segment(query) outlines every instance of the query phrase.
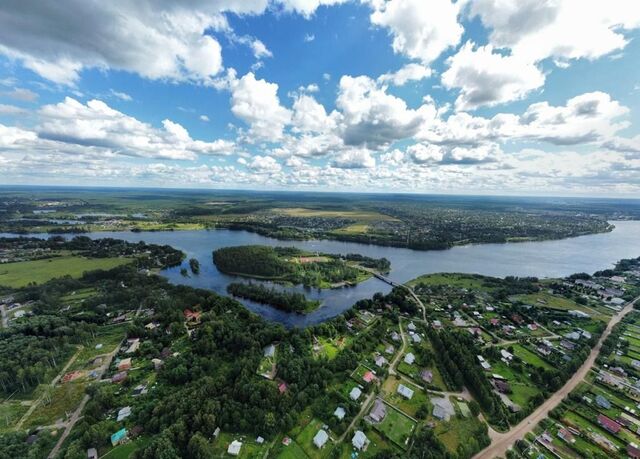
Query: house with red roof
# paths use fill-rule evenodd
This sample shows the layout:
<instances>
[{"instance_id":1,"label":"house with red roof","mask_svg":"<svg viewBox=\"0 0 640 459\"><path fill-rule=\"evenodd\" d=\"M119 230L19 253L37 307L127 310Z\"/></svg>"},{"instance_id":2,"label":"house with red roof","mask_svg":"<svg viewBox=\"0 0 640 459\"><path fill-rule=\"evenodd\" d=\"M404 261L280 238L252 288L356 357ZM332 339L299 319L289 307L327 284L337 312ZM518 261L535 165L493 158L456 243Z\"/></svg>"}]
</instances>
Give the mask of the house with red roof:
<instances>
[{"instance_id":1,"label":"house with red roof","mask_svg":"<svg viewBox=\"0 0 640 459\"><path fill-rule=\"evenodd\" d=\"M376 379L376 376L371 372L373 371L367 371L363 376L363 380L368 383L370 383Z\"/></svg>"},{"instance_id":2,"label":"house with red roof","mask_svg":"<svg viewBox=\"0 0 640 459\"><path fill-rule=\"evenodd\" d=\"M597 419L598 424L611 433L616 434L620 431L621 425L604 415L600 414Z\"/></svg>"},{"instance_id":3,"label":"house with red roof","mask_svg":"<svg viewBox=\"0 0 640 459\"><path fill-rule=\"evenodd\" d=\"M631 443L627 445L627 453L630 458L635 459L640 459L640 448L636 445L633 443Z\"/></svg>"},{"instance_id":4,"label":"house with red roof","mask_svg":"<svg viewBox=\"0 0 640 459\"><path fill-rule=\"evenodd\" d=\"M193 311L189 309L185 309L183 312L184 316L187 321L187 322L194 323L198 323L200 322L201 312L195 311Z\"/></svg>"}]
</instances>

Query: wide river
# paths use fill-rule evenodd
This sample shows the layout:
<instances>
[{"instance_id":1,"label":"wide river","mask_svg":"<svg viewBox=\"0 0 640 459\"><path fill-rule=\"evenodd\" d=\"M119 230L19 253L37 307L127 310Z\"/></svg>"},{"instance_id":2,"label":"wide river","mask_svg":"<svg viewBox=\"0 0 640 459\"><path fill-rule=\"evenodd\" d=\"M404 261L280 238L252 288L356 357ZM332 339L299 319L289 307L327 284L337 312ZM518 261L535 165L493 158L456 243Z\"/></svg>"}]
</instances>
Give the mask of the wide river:
<instances>
[{"instance_id":1,"label":"wide river","mask_svg":"<svg viewBox=\"0 0 640 459\"><path fill-rule=\"evenodd\" d=\"M465 272L501 277L510 275L519 276L557 277L579 272L592 272L610 267L619 259L640 256L640 221L614 221L615 228L612 232L551 241L468 245L441 251L422 251L345 242L319 240L303 241L282 241L247 232L229 230L157 232L99 232L88 234L93 238L111 237L134 242L143 240L148 243L167 244L184 251L188 258L197 258L201 266L199 275L181 276L179 266L165 270L161 273L173 283L214 290L226 296L226 286L239 278L220 273L212 262L212 251L221 247L251 244L293 246L312 251L341 254L358 253L376 258L386 257L391 263L390 278L398 282L406 282L422 274L441 272ZM267 306L243 300L248 308L267 319L279 322L289 326L305 326L319 323L339 314L360 299L369 298L376 292L388 292L391 286L373 278L354 287L329 290L294 288L306 293L308 297L322 301L321 307L307 315L283 312ZM182 266L188 268L186 259Z\"/></svg>"}]
</instances>

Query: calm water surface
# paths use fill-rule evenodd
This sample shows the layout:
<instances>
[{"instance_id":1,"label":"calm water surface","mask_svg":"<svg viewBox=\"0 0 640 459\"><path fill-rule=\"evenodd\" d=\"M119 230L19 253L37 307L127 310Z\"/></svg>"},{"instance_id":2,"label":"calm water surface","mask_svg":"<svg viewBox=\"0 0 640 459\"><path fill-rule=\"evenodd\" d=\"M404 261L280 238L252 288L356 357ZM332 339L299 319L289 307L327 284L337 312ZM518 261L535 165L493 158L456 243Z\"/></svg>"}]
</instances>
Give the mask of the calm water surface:
<instances>
[{"instance_id":1,"label":"calm water surface","mask_svg":"<svg viewBox=\"0 0 640 459\"><path fill-rule=\"evenodd\" d=\"M181 266L165 270L161 273L172 283L210 289L226 296L227 284L238 280L237 276L229 276L218 271L212 261L212 251L227 246L254 244L277 246L294 246L305 250L329 253L358 253L376 258L385 257L391 261L390 278L398 282L405 282L423 274L441 272L461 272L503 277L508 275L523 276L554 277L564 276L577 272L592 272L610 267L619 259L640 256L640 221L614 221L616 227L612 232L553 241L469 245L442 251L417 251L406 249L333 241L282 241L247 232L226 230L159 232L98 232L87 235L93 238L110 237L134 242L141 241L158 244L167 244L186 252L187 258ZM267 319L279 322L289 326L305 326L318 323L337 315L354 304L357 300L370 297L377 292L387 292L391 287L376 279L370 279L354 287L322 291L297 287L292 290L303 291L310 298L323 301L321 307L312 313L304 315L283 312L270 307L243 300L248 308ZM188 268L188 258L197 258L201 267L199 275L181 276L180 267Z\"/></svg>"}]
</instances>

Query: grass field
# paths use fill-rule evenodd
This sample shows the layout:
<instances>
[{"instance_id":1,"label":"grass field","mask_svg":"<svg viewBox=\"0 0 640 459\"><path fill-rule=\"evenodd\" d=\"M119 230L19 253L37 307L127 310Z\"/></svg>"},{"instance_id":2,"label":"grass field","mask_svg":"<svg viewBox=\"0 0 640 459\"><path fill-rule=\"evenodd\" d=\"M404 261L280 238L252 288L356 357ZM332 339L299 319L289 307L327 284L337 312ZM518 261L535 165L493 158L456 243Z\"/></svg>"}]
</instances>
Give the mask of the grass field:
<instances>
[{"instance_id":1,"label":"grass field","mask_svg":"<svg viewBox=\"0 0 640 459\"><path fill-rule=\"evenodd\" d=\"M424 391L405 381L392 378L388 378L389 384L385 383L384 390L387 392L384 396L385 400L397 407L405 413L413 417L422 405L426 405L430 406L429 400ZM400 383L414 391L413 397L409 400L397 393L397 388ZM431 410L429 407L429 413Z\"/></svg>"},{"instance_id":2,"label":"grass field","mask_svg":"<svg viewBox=\"0 0 640 459\"><path fill-rule=\"evenodd\" d=\"M387 438L403 449L406 449L408 440L415 430L416 423L408 417L397 410L390 408L388 408L386 416L380 424L376 425L376 429L383 433L386 438Z\"/></svg>"},{"instance_id":3,"label":"grass field","mask_svg":"<svg viewBox=\"0 0 640 459\"><path fill-rule=\"evenodd\" d=\"M357 451L357 458L372 458L382 451L392 449L394 447L388 443L378 432L372 429L370 429L364 431L364 432L370 443L365 451ZM351 445L351 440L354 436L352 431L341 445L337 445L335 449L339 451L339 454L334 450L331 457L336 457L340 459L352 459L352 454L357 450Z\"/></svg>"},{"instance_id":4,"label":"grass field","mask_svg":"<svg viewBox=\"0 0 640 459\"><path fill-rule=\"evenodd\" d=\"M387 215L375 212L352 210L328 210L299 208L283 208L281 209L275 209L276 212L294 217L309 217L332 218L349 218L360 222L375 221L384 221L395 220L394 218Z\"/></svg>"},{"instance_id":5,"label":"grass field","mask_svg":"<svg viewBox=\"0 0 640 459\"><path fill-rule=\"evenodd\" d=\"M513 297L513 300L520 301L527 304L539 307L545 307L562 310L578 310L589 314L592 318L597 320L608 321L609 315L604 314L595 309L586 306L580 305L567 298L550 294L547 292L540 292L532 294L517 295Z\"/></svg>"},{"instance_id":6,"label":"grass field","mask_svg":"<svg viewBox=\"0 0 640 459\"><path fill-rule=\"evenodd\" d=\"M288 446L283 446L283 447L279 455L278 453L277 459L303 459L308 458L307 454L304 451L293 439Z\"/></svg>"},{"instance_id":7,"label":"grass field","mask_svg":"<svg viewBox=\"0 0 640 459\"><path fill-rule=\"evenodd\" d=\"M51 401L48 403L42 402L35 410L25 422L25 427L45 426L54 424L57 420L66 418L66 413L70 413L77 407L84 395L85 384L72 382L54 388L51 394Z\"/></svg>"},{"instance_id":8,"label":"grass field","mask_svg":"<svg viewBox=\"0 0 640 459\"><path fill-rule=\"evenodd\" d=\"M303 450L308 457L313 458L324 458L329 456L333 447L333 442L329 439L322 449L318 449L313 442L313 439L317 433L322 428L323 423L317 419L312 419L295 438L296 442ZM327 433L331 434L328 430Z\"/></svg>"},{"instance_id":9,"label":"grass field","mask_svg":"<svg viewBox=\"0 0 640 459\"><path fill-rule=\"evenodd\" d=\"M19 401L7 401L0 403L0 431L12 427L27 411L29 407L23 404Z\"/></svg>"},{"instance_id":10,"label":"grass field","mask_svg":"<svg viewBox=\"0 0 640 459\"><path fill-rule=\"evenodd\" d=\"M94 339L83 347L70 370L81 369L91 362L98 356L110 353L122 340L124 338L126 326L124 325L108 325L99 328L97 333ZM96 350L96 345L102 344L102 348Z\"/></svg>"},{"instance_id":11,"label":"grass field","mask_svg":"<svg viewBox=\"0 0 640 459\"><path fill-rule=\"evenodd\" d=\"M146 446L150 442L150 438L146 437L142 437L137 439L118 446L112 449L101 457L111 459L128 459L132 456L134 452Z\"/></svg>"},{"instance_id":12,"label":"grass field","mask_svg":"<svg viewBox=\"0 0 640 459\"><path fill-rule=\"evenodd\" d=\"M369 230L369 225L362 223L357 223L350 225L338 229L332 232L334 233L343 234L358 234L365 233Z\"/></svg>"},{"instance_id":13,"label":"grass field","mask_svg":"<svg viewBox=\"0 0 640 459\"><path fill-rule=\"evenodd\" d=\"M420 284L423 284L433 286L446 286L460 288L486 290L491 290L483 286L485 285L481 277L470 274L448 273L439 273L435 274L430 274L421 276L409 282L408 285L413 286Z\"/></svg>"},{"instance_id":14,"label":"grass field","mask_svg":"<svg viewBox=\"0 0 640 459\"><path fill-rule=\"evenodd\" d=\"M546 369L551 369L551 365L544 360L536 354L519 344L515 344L517 345L513 345L514 354L525 362L532 365Z\"/></svg>"},{"instance_id":15,"label":"grass field","mask_svg":"<svg viewBox=\"0 0 640 459\"><path fill-rule=\"evenodd\" d=\"M88 258L71 255L47 259L22 262L10 263L0 265L0 285L16 288L23 287L32 282L39 284L43 283L54 278L61 277L68 275L75 278L81 277L84 272L98 269L107 270L130 262L132 259L124 258Z\"/></svg>"},{"instance_id":16,"label":"grass field","mask_svg":"<svg viewBox=\"0 0 640 459\"><path fill-rule=\"evenodd\" d=\"M463 418L453 417L447 422L439 422L436 426L434 431L439 440L443 443L449 452L455 453L459 445L466 442L478 429L481 423L482 422L475 418Z\"/></svg>"}]
</instances>

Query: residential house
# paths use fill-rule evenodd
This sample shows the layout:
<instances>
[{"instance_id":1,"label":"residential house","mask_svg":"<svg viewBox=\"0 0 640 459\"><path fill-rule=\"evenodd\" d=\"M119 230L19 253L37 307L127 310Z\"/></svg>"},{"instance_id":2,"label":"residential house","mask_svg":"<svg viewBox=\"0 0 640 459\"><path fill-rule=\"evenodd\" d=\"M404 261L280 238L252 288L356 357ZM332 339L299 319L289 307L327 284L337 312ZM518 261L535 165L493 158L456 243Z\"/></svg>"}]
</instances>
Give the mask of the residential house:
<instances>
[{"instance_id":1,"label":"residential house","mask_svg":"<svg viewBox=\"0 0 640 459\"><path fill-rule=\"evenodd\" d=\"M117 367L118 371L123 371L131 369L132 365L132 360L131 358L128 358L121 360L117 363Z\"/></svg>"},{"instance_id":2,"label":"residential house","mask_svg":"<svg viewBox=\"0 0 640 459\"><path fill-rule=\"evenodd\" d=\"M346 414L346 412L344 408L339 406L340 407L337 407L333 414L336 418L337 417L340 421L343 420Z\"/></svg>"},{"instance_id":3,"label":"residential house","mask_svg":"<svg viewBox=\"0 0 640 459\"><path fill-rule=\"evenodd\" d=\"M511 390L510 386L507 381L499 380L494 380L494 385L497 390L502 393L509 393Z\"/></svg>"},{"instance_id":4,"label":"residential house","mask_svg":"<svg viewBox=\"0 0 640 459\"><path fill-rule=\"evenodd\" d=\"M321 429L320 429L314 437L313 442L316 447L320 449L321 448L325 445L329 438L327 432Z\"/></svg>"},{"instance_id":5,"label":"residential house","mask_svg":"<svg viewBox=\"0 0 640 459\"><path fill-rule=\"evenodd\" d=\"M120 383L127 379L127 372L125 371L123 371L116 374L111 378L111 382L114 383Z\"/></svg>"},{"instance_id":6,"label":"residential house","mask_svg":"<svg viewBox=\"0 0 640 459\"><path fill-rule=\"evenodd\" d=\"M637 444L633 443L629 443L627 446L627 450L626 451L628 456L632 459L639 459L640 457L640 449Z\"/></svg>"},{"instance_id":7,"label":"residential house","mask_svg":"<svg viewBox=\"0 0 640 459\"><path fill-rule=\"evenodd\" d=\"M596 395L595 400L596 404L602 408L607 409L611 409L611 402L601 395Z\"/></svg>"},{"instance_id":8,"label":"residential house","mask_svg":"<svg viewBox=\"0 0 640 459\"><path fill-rule=\"evenodd\" d=\"M201 312L195 311L193 311L189 309L185 309L183 312L185 318L188 323L192 324L196 324L200 323L201 316Z\"/></svg>"},{"instance_id":9,"label":"residential house","mask_svg":"<svg viewBox=\"0 0 640 459\"><path fill-rule=\"evenodd\" d=\"M374 405L368 417L373 421L377 423L381 422L385 418L386 414L386 406L382 400L378 398L375 400Z\"/></svg>"},{"instance_id":10,"label":"residential house","mask_svg":"<svg viewBox=\"0 0 640 459\"><path fill-rule=\"evenodd\" d=\"M575 438L572 433L568 430L564 428L561 428L558 432L557 434L559 438L570 444L572 444L576 442Z\"/></svg>"},{"instance_id":11,"label":"residential house","mask_svg":"<svg viewBox=\"0 0 640 459\"><path fill-rule=\"evenodd\" d=\"M570 310L568 313L570 316L578 318L588 318L591 316L590 315L582 311L578 310Z\"/></svg>"},{"instance_id":12,"label":"residential house","mask_svg":"<svg viewBox=\"0 0 640 459\"><path fill-rule=\"evenodd\" d=\"M126 440L127 436L127 429L123 428L111 435L110 439L111 441L112 446L116 446L122 443Z\"/></svg>"},{"instance_id":13,"label":"residential house","mask_svg":"<svg viewBox=\"0 0 640 459\"><path fill-rule=\"evenodd\" d=\"M388 362L386 358L381 355L377 355L375 358L375 365L381 368L388 364Z\"/></svg>"},{"instance_id":14,"label":"residential house","mask_svg":"<svg viewBox=\"0 0 640 459\"><path fill-rule=\"evenodd\" d=\"M512 354L505 349L501 349L500 352L501 356L504 361L510 362L513 358L513 354Z\"/></svg>"},{"instance_id":15,"label":"residential house","mask_svg":"<svg viewBox=\"0 0 640 459\"><path fill-rule=\"evenodd\" d=\"M148 393L148 391L146 384L140 384L134 388L132 394L134 396L146 395L144 394Z\"/></svg>"},{"instance_id":16,"label":"residential house","mask_svg":"<svg viewBox=\"0 0 640 459\"><path fill-rule=\"evenodd\" d=\"M131 415L131 406L127 406L119 410L117 417L117 422L121 422L122 421Z\"/></svg>"},{"instance_id":17,"label":"residential house","mask_svg":"<svg viewBox=\"0 0 640 459\"><path fill-rule=\"evenodd\" d=\"M363 432L358 430L359 431L356 431L352 439L352 445L358 450L365 450L370 442L366 436Z\"/></svg>"},{"instance_id":18,"label":"residential house","mask_svg":"<svg viewBox=\"0 0 640 459\"><path fill-rule=\"evenodd\" d=\"M430 370L426 369L421 372L421 378L425 383L430 384L432 383L433 377L433 372Z\"/></svg>"},{"instance_id":19,"label":"residential house","mask_svg":"<svg viewBox=\"0 0 640 459\"><path fill-rule=\"evenodd\" d=\"M397 389L397 393L409 400L413 397L414 393L414 391L403 384L399 384Z\"/></svg>"},{"instance_id":20,"label":"residential house","mask_svg":"<svg viewBox=\"0 0 640 459\"><path fill-rule=\"evenodd\" d=\"M140 346L140 339L137 338L128 340L129 347L128 348L125 352L125 354L132 354L136 352Z\"/></svg>"},{"instance_id":21,"label":"residential house","mask_svg":"<svg viewBox=\"0 0 640 459\"><path fill-rule=\"evenodd\" d=\"M363 380L367 383L370 383L376 379L376 377L373 373L372 371L366 371L363 376Z\"/></svg>"},{"instance_id":22,"label":"residential house","mask_svg":"<svg viewBox=\"0 0 640 459\"><path fill-rule=\"evenodd\" d=\"M355 401L358 400L362 393L361 389L359 387L355 387L350 391L349 396L350 398Z\"/></svg>"},{"instance_id":23,"label":"residential house","mask_svg":"<svg viewBox=\"0 0 640 459\"><path fill-rule=\"evenodd\" d=\"M234 456L238 456L242 447L242 442L241 442L237 440L233 440L228 447L227 452L229 455Z\"/></svg>"},{"instance_id":24,"label":"residential house","mask_svg":"<svg viewBox=\"0 0 640 459\"><path fill-rule=\"evenodd\" d=\"M274 357L276 348L274 344L267 345L264 349L263 353L264 357Z\"/></svg>"},{"instance_id":25,"label":"residential house","mask_svg":"<svg viewBox=\"0 0 640 459\"><path fill-rule=\"evenodd\" d=\"M434 407L432 413L435 418L445 421L449 421L451 417L455 414L455 410L452 405L450 401L446 398L432 398L431 401Z\"/></svg>"},{"instance_id":26,"label":"residential house","mask_svg":"<svg viewBox=\"0 0 640 459\"><path fill-rule=\"evenodd\" d=\"M98 455L97 450L96 448L89 448L87 451L87 459L98 459Z\"/></svg>"},{"instance_id":27,"label":"residential house","mask_svg":"<svg viewBox=\"0 0 640 459\"><path fill-rule=\"evenodd\" d=\"M460 317L456 317L453 322L453 325L457 327L465 327L467 324L465 320Z\"/></svg>"},{"instance_id":28,"label":"residential house","mask_svg":"<svg viewBox=\"0 0 640 459\"><path fill-rule=\"evenodd\" d=\"M611 433L616 434L620 431L621 425L604 415L599 414L597 418L598 424Z\"/></svg>"},{"instance_id":29,"label":"residential house","mask_svg":"<svg viewBox=\"0 0 640 459\"><path fill-rule=\"evenodd\" d=\"M414 331L416 330L416 327L414 323L412 322L411 322L407 325L407 329L413 332Z\"/></svg>"},{"instance_id":30,"label":"residential house","mask_svg":"<svg viewBox=\"0 0 640 459\"><path fill-rule=\"evenodd\" d=\"M410 365L412 365L413 364L415 360L415 356L411 353L407 353L404 358L404 362Z\"/></svg>"}]
</instances>

